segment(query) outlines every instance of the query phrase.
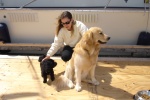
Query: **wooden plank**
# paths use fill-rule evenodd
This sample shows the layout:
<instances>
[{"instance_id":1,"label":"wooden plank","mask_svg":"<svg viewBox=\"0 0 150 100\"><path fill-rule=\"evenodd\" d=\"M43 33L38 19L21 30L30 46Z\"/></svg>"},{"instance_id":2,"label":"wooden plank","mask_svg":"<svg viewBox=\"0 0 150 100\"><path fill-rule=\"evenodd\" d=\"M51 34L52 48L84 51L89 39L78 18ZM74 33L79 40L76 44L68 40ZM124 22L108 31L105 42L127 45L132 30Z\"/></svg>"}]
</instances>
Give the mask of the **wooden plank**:
<instances>
[{"instance_id":1,"label":"wooden plank","mask_svg":"<svg viewBox=\"0 0 150 100\"><path fill-rule=\"evenodd\" d=\"M104 52L126 52L137 53L138 51L138 53L142 52L149 53L150 51L150 46L136 45L102 45L102 47L101 51Z\"/></svg>"},{"instance_id":2,"label":"wooden plank","mask_svg":"<svg viewBox=\"0 0 150 100\"><path fill-rule=\"evenodd\" d=\"M150 51L150 46L134 45L109 45L105 44L107 45L101 45L101 49L102 47L101 51L104 52L125 52L138 53L136 52L140 53L145 52L145 53L149 53ZM51 45L49 44L45 44L29 43L3 43L5 44L0 44L0 50L29 50L40 51L47 50L49 49Z\"/></svg>"},{"instance_id":3,"label":"wooden plank","mask_svg":"<svg viewBox=\"0 0 150 100\"><path fill-rule=\"evenodd\" d=\"M7 43L3 44L0 44L0 50L35 50L39 51L46 50L50 48L50 44L41 44L27 43Z\"/></svg>"},{"instance_id":4,"label":"wooden plank","mask_svg":"<svg viewBox=\"0 0 150 100\"><path fill-rule=\"evenodd\" d=\"M131 48L135 49L133 48L142 48L140 49L144 48L148 48L149 50L150 46L138 45L102 45L102 48L111 48L120 49Z\"/></svg>"},{"instance_id":5,"label":"wooden plank","mask_svg":"<svg viewBox=\"0 0 150 100\"><path fill-rule=\"evenodd\" d=\"M0 44L0 47L42 47L40 48L45 47L50 47L50 44L45 44L31 43L3 43L5 44ZM150 46L136 45L109 45L105 44L107 45L101 45L102 48L109 48L113 49L111 48L120 49L131 48L129 49L134 48L142 48L140 49L145 48L149 49L150 47Z\"/></svg>"},{"instance_id":6,"label":"wooden plank","mask_svg":"<svg viewBox=\"0 0 150 100\"><path fill-rule=\"evenodd\" d=\"M30 46L34 46L37 47L35 46L43 47L47 47L51 45L49 44L45 44L31 43L3 43L5 44L1 44L0 46L9 47L10 46L11 47L15 46L14 47L18 46L22 47L23 46L28 46L26 47Z\"/></svg>"},{"instance_id":7,"label":"wooden plank","mask_svg":"<svg viewBox=\"0 0 150 100\"><path fill-rule=\"evenodd\" d=\"M3 43L5 44L0 44L0 48L5 47L9 48L10 47L42 47L40 48L48 47L49 49L50 45L51 44L44 44L30 43ZM101 45L102 48L107 48L114 49L112 48L117 49L125 49L128 48L133 49L137 48L135 49L140 48L138 49L142 48L141 49L145 48L143 49L147 48L145 49L150 49L150 46L136 45Z\"/></svg>"},{"instance_id":8,"label":"wooden plank","mask_svg":"<svg viewBox=\"0 0 150 100\"><path fill-rule=\"evenodd\" d=\"M121 47L117 48L110 48L104 47L106 48L102 48L101 51L104 52L150 52L150 48L124 48L126 47L122 48Z\"/></svg>"}]
</instances>

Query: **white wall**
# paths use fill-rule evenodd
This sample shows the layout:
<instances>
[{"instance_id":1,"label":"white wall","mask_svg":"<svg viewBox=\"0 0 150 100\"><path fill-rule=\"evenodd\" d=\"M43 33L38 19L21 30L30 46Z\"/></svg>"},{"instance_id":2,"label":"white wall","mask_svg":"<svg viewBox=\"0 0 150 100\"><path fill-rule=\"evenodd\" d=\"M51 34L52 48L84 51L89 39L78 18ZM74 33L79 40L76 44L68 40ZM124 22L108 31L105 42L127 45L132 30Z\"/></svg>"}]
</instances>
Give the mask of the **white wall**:
<instances>
[{"instance_id":1,"label":"white wall","mask_svg":"<svg viewBox=\"0 0 150 100\"><path fill-rule=\"evenodd\" d=\"M148 12L144 12L144 10L93 10L69 10L72 12L75 19L83 21L88 27L97 26L102 28L106 34L111 35L111 40L107 43L110 44L128 44L128 45L132 44L136 44L139 33L146 30L147 22L148 21L148 24L148 30L150 33L150 19L149 22L148 19ZM64 10L41 9L14 9L8 10L0 10L0 22L3 22L7 23L10 32L11 40L14 43L52 43L53 41L55 30L56 24L56 20L57 16ZM6 18L3 17L6 16Z\"/></svg>"}]
</instances>

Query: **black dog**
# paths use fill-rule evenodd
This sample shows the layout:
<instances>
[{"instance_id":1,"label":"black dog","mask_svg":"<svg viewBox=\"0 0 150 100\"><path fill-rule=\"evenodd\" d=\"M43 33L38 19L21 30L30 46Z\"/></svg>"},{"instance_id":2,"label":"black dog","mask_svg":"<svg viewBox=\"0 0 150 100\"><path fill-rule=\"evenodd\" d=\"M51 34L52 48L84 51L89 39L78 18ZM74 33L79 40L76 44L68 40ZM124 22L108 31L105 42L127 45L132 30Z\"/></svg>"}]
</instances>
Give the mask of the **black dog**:
<instances>
[{"instance_id":1,"label":"black dog","mask_svg":"<svg viewBox=\"0 0 150 100\"><path fill-rule=\"evenodd\" d=\"M38 60L40 63L41 71L41 75L43 78L43 83L47 83L47 75L50 75L52 81L54 81L55 80L53 68L58 64L53 60L51 59L47 59L43 61L41 60L46 57L44 56L46 55L41 55L43 56L40 56ZM42 61L42 62L41 63L41 61Z\"/></svg>"}]
</instances>

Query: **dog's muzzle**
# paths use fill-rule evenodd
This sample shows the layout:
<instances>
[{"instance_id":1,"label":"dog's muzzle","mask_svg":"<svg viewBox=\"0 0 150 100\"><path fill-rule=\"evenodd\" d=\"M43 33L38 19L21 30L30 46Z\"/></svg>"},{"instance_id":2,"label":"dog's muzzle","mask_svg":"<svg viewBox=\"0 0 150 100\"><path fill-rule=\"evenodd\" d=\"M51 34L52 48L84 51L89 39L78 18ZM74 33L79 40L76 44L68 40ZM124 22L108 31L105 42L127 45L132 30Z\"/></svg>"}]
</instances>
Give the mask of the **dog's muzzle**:
<instances>
[{"instance_id":1,"label":"dog's muzzle","mask_svg":"<svg viewBox=\"0 0 150 100\"><path fill-rule=\"evenodd\" d=\"M98 43L103 44L107 43L108 42L103 42L99 40L98 39Z\"/></svg>"},{"instance_id":2,"label":"dog's muzzle","mask_svg":"<svg viewBox=\"0 0 150 100\"><path fill-rule=\"evenodd\" d=\"M101 44L106 44L108 42L103 42L100 40L97 41ZM110 40L110 37L107 37L107 41Z\"/></svg>"}]
</instances>

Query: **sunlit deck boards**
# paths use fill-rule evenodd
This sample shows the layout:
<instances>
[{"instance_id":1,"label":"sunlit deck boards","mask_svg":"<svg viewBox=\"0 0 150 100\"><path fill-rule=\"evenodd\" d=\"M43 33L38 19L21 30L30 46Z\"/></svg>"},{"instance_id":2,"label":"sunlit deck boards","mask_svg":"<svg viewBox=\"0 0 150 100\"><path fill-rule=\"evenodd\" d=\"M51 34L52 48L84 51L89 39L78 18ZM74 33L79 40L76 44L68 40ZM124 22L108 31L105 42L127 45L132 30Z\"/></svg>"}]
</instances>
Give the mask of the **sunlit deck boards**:
<instances>
[{"instance_id":1,"label":"sunlit deck boards","mask_svg":"<svg viewBox=\"0 0 150 100\"><path fill-rule=\"evenodd\" d=\"M37 61L38 57L34 57L22 56L24 57L16 56L8 56L4 57L0 55L0 98L3 100L133 100L132 97L137 91L142 90L149 90L150 88L150 63L149 59L141 61L131 60L133 61L120 61L106 60L100 59L102 60L98 62L98 65L96 69L96 78L100 81L100 85L98 86L94 86L86 83L82 83L84 89L80 92L76 92L75 89L70 89L66 88L63 90L59 92L55 91L51 86L42 83L42 80L40 72L40 68L38 60ZM57 67L54 68L56 77L60 75L64 72L65 68L65 63L63 62L59 59L55 59L58 63Z\"/></svg>"}]
</instances>

